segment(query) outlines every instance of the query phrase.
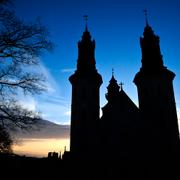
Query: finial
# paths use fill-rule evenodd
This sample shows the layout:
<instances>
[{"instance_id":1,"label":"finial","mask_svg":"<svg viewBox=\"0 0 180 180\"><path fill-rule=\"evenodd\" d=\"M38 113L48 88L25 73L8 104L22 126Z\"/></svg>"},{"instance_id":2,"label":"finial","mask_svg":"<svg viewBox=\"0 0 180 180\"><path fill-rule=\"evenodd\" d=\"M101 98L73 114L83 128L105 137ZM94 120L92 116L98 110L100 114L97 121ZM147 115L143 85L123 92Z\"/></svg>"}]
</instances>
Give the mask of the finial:
<instances>
[{"instance_id":1,"label":"finial","mask_svg":"<svg viewBox=\"0 0 180 180\"><path fill-rule=\"evenodd\" d=\"M148 13L146 9L143 10L145 16L146 24L146 26L149 26L148 21Z\"/></svg>"},{"instance_id":2,"label":"finial","mask_svg":"<svg viewBox=\"0 0 180 180\"><path fill-rule=\"evenodd\" d=\"M112 68L112 76L114 76L114 68Z\"/></svg>"},{"instance_id":3,"label":"finial","mask_svg":"<svg viewBox=\"0 0 180 180\"><path fill-rule=\"evenodd\" d=\"M88 15L84 15L83 18L84 16L85 24L85 30L87 31L88 30L87 26L88 22Z\"/></svg>"},{"instance_id":4,"label":"finial","mask_svg":"<svg viewBox=\"0 0 180 180\"><path fill-rule=\"evenodd\" d=\"M125 84L121 82L119 85L120 85L120 89L123 90L123 85Z\"/></svg>"}]
</instances>

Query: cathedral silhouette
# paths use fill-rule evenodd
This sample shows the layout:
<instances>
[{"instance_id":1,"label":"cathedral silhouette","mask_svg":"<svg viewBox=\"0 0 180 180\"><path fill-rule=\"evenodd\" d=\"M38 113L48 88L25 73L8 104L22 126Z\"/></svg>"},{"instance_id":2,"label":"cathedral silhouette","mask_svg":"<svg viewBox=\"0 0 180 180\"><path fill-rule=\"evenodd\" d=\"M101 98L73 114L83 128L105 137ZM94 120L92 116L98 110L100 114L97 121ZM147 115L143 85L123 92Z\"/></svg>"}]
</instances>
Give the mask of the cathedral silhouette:
<instances>
[{"instance_id":1,"label":"cathedral silhouette","mask_svg":"<svg viewBox=\"0 0 180 180\"><path fill-rule=\"evenodd\" d=\"M134 166L137 162L141 164L139 168L149 167L147 171L153 168L154 172L161 170L165 171L170 169L176 172L176 168L175 164L179 162L180 144L176 106L173 88L173 81L175 74L164 66L159 43L159 38L153 31L146 18L146 24L144 30L143 35L140 39L140 45L142 53L141 66L139 71L135 76L133 81L137 87L139 103L138 108L123 90L122 84L118 84L113 73L108 85L106 95L107 103L102 109L103 114L101 118L99 112L100 108L99 95L99 90L103 81L101 76L97 71L95 57L95 40L92 39L86 23L85 31L83 33L82 38L78 43L78 53L77 68L73 75L69 76L69 80L72 85L71 127L70 142L70 157L79 160L91 160L95 159L101 161L115 161L120 162L119 166ZM150 165L152 162L153 166Z\"/></svg>"}]
</instances>

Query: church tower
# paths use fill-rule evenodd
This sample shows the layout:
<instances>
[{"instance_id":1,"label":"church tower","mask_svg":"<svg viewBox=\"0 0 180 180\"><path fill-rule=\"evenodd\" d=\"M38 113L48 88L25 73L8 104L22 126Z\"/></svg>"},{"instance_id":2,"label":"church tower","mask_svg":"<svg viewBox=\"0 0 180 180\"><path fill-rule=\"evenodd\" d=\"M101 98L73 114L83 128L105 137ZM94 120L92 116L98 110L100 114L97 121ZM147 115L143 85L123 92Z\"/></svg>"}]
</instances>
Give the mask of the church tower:
<instances>
[{"instance_id":1,"label":"church tower","mask_svg":"<svg viewBox=\"0 0 180 180\"><path fill-rule=\"evenodd\" d=\"M177 115L176 108L174 93L173 88L173 81L175 74L164 66L159 43L159 36L155 35L146 18L146 25L144 29L143 37L140 38L140 44L142 52L142 61L141 59L142 66L139 72L135 75L134 82L137 86L139 102L139 108L142 115L142 120L144 128L144 143L146 140L146 147L152 155L154 157L169 157L166 155L175 155L179 150L179 136Z\"/></svg>"},{"instance_id":2,"label":"church tower","mask_svg":"<svg viewBox=\"0 0 180 180\"><path fill-rule=\"evenodd\" d=\"M102 79L101 75L97 72L96 68L95 55L95 40L92 40L89 32L87 26L87 20L86 25L82 38L78 43L78 52L77 69L74 74L70 76L69 80L72 85L72 95L71 118L71 125L70 150L73 155L80 157L84 156L88 157L94 148L96 144L96 139L97 126L99 119L99 108L100 104L99 95L99 89L102 83Z\"/></svg>"}]
</instances>

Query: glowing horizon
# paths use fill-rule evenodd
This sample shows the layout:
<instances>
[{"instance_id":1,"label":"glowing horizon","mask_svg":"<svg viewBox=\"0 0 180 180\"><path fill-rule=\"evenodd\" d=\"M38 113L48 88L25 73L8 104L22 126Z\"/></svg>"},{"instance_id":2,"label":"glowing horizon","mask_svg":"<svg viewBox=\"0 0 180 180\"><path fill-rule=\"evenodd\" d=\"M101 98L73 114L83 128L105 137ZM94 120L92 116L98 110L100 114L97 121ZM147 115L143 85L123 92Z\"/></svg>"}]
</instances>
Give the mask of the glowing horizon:
<instances>
[{"instance_id":1,"label":"glowing horizon","mask_svg":"<svg viewBox=\"0 0 180 180\"><path fill-rule=\"evenodd\" d=\"M50 152L60 152L63 154L65 146L67 151L69 150L69 138L65 139L59 138L48 138L44 139L28 138L23 138L25 139L21 139L21 142L17 144L13 145L13 151L15 154L28 156L33 157L47 157L49 151Z\"/></svg>"},{"instance_id":2,"label":"glowing horizon","mask_svg":"<svg viewBox=\"0 0 180 180\"><path fill-rule=\"evenodd\" d=\"M175 0L171 0L171 2L158 0L151 1L141 0L137 2L133 0L122 1L112 0L80 0L76 1L72 0L54 0L53 3L49 0L44 1L36 0L27 1L17 0L15 2L17 15L27 22L32 21L37 17L42 17L42 23L46 25L51 35L52 40L57 45L53 53L42 55L40 58L40 70L47 76L48 82L48 92L38 96L32 97L20 97L21 102L28 108L42 112L42 117L47 120L59 124L70 124L71 92L71 86L68 80L69 76L75 71L78 55L77 42L80 40L85 27L85 24L82 17L85 13L89 15L88 28L93 38L96 42L95 58L97 71L102 75L103 83L100 89L100 107L102 108L106 102L105 95L109 81L111 77L111 69L115 68L115 77L118 82L123 82L125 92L138 107L138 96L136 86L132 82L135 75L141 66L141 51L139 43L139 39L143 34L145 23L145 19L142 10L147 6L149 13L149 23L152 27L156 35L160 36L160 45L164 63L169 69L176 73L174 83L174 88L178 117L180 118L180 60L179 45L180 33L179 19L180 13L179 9L180 5L180 1ZM69 149L69 138L65 139L40 139L26 139L22 140L22 144L17 144L13 146L14 152L23 155L31 155L41 157L46 156L49 151L63 151L65 145ZM34 10L27 14L30 9ZM179 130L180 128L180 120L179 121Z\"/></svg>"}]
</instances>

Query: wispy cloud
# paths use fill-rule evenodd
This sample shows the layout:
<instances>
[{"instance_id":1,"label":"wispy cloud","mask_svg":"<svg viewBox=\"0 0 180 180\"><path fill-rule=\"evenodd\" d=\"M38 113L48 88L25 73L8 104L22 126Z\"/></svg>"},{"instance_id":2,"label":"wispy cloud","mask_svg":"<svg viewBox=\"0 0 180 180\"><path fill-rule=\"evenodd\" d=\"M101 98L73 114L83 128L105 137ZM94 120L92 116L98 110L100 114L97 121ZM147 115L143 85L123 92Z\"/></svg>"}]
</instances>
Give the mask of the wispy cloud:
<instances>
[{"instance_id":1,"label":"wispy cloud","mask_svg":"<svg viewBox=\"0 0 180 180\"><path fill-rule=\"evenodd\" d=\"M54 78L51 74L47 67L42 63L40 63L39 70L45 77L47 79L46 83L45 81L47 87L47 91L50 93L55 93L53 92L59 91L59 87L55 79Z\"/></svg>"},{"instance_id":2,"label":"wispy cloud","mask_svg":"<svg viewBox=\"0 0 180 180\"><path fill-rule=\"evenodd\" d=\"M71 115L71 111L69 110L65 112L65 114L66 116L70 116Z\"/></svg>"},{"instance_id":3,"label":"wispy cloud","mask_svg":"<svg viewBox=\"0 0 180 180\"><path fill-rule=\"evenodd\" d=\"M21 105L25 108L32 111L36 111L37 105L35 98L29 95L30 96L21 96L20 100L19 101L20 105Z\"/></svg>"},{"instance_id":4,"label":"wispy cloud","mask_svg":"<svg viewBox=\"0 0 180 180\"><path fill-rule=\"evenodd\" d=\"M48 91L40 96L38 96L37 100L37 104L38 112L39 110L42 114L43 118L54 122L60 124L69 124L70 120L70 114L68 114L66 113L70 111L70 101L66 98L62 96L61 95L61 88L55 79L46 66L42 63L41 64L41 69L42 73L46 76L47 80ZM66 72L71 72L75 69L68 68L70 69L64 69L61 71Z\"/></svg>"},{"instance_id":5,"label":"wispy cloud","mask_svg":"<svg viewBox=\"0 0 180 180\"><path fill-rule=\"evenodd\" d=\"M75 71L75 68L63 68L65 69L61 69L61 73L71 73Z\"/></svg>"},{"instance_id":6,"label":"wispy cloud","mask_svg":"<svg viewBox=\"0 0 180 180\"><path fill-rule=\"evenodd\" d=\"M68 121L69 121L70 117L71 116L64 113L70 110L67 107L60 104L56 104L50 103L43 101L44 102L40 101L38 107L39 109L42 113L43 118L47 120L49 120L55 122L59 122L59 124L63 124Z\"/></svg>"},{"instance_id":7,"label":"wispy cloud","mask_svg":"<svg viewBox=\"0 0 180 180\"><path fill-rule=\"evenodd\" d=\"M36 99L36 103L37 111L40 111L42 115L43 118L47 120L52 121L59 124L68 124L70 120L70 101L67 99L61 96L61 94L59 91L55 91L54 93L52 92L48 93L50 92L45 93L40 96L39 95Z\"/></svg>"},{"instance_id":8,"label":"wispy cloud","mask_svg":"<svg viewBox=\"0 0 180 180\"><path fill-rule=\"evenodd\" d=\"M47 80L45 83L47 87L47 91L42 93L41 95L31 96L24 96L22 93L19 97L20 104L24 106L26 108L30 110L36 111L40 112L43 118L50 121L60 124L69 124L70 120L70 100L66 98L68 97L63 97L61 94L61 88L59 84L58 84L53 76L47 67L42 63L40 63L40 66L34 68L32 71L41 73L45 76ZM64 70L67 71L67 70L68 69Z\"/></svg>"},{"instance_id":9,"label":"wispy cloud","mask_svg":"<svg viewBox=\"0 0 180 180\"><path fill-rule=\"evenodd\" d=\"M44 119L49 120L56 123L61 124L69 124L70 118L70 101L64 98L57 93L49 94L47 93L39 97L38 98L37 103L38 111L40 111Z\"/></svg>"}]
</instances>

